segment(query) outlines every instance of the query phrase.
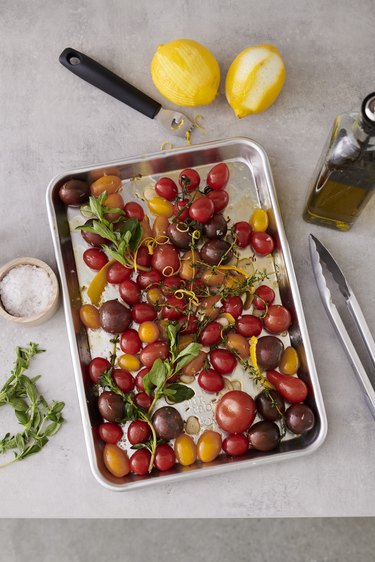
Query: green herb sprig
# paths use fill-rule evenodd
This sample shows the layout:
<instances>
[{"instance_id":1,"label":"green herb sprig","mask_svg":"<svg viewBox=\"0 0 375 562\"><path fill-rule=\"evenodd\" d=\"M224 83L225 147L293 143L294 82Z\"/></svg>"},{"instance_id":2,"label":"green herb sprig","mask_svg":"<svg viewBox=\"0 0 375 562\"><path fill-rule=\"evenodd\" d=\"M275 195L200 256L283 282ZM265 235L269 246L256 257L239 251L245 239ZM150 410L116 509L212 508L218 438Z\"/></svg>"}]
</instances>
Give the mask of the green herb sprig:
<instances>
[{"instance_id":1,"label":"green herb sprig","mask_svg":"<svg viewBox=\"0 0 375 562\"><path fill-rule=\"evenodd\" d=\"M64 421L61 413L65 405L64 402L52 401L49 405L40 393L36 384L40 376L30 378L24 374L34 356L44 351L35 343L30 343L26 348L16 347L16 360L11 375L0 390L0 406L8 405L14 408L15 414L19 422L23 426L23 430L14 435L7 432L0 441L0 453L4 453L9 450L14 450L14 458L6 463L0 464L0 468L24 459L40 451L47 443L50 437L58 431Z\"/></svg>"}]
</instances>

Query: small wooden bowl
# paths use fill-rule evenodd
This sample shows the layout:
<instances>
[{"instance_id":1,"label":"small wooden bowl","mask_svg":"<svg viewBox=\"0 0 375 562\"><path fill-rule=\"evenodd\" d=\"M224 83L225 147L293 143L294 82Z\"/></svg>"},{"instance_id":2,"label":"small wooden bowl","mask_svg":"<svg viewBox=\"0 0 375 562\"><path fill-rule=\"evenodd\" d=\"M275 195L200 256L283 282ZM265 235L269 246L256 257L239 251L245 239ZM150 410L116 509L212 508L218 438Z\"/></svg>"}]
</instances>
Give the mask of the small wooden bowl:
<instances>
[{"instance_id":1,"label":"small wooden bowl","mask_svg":"<svg viewBox=\"0 0 375 562\"><path fill-rule=\"evenodd\" d=\"M0 316L14 323L27 326L36 326L50 319L56 313L59 303L59 287L56 275L55 274L48 264L38 259L30 257L20 257L9 262L0 268L0 282L10 270L20 265L31 265L36 266L46 271L50 278L52 283L52 293L51 298L46 309L37 315L31 316L20 317L9 314L4 307L0 299Z\"/></svg>"}]
</instances>

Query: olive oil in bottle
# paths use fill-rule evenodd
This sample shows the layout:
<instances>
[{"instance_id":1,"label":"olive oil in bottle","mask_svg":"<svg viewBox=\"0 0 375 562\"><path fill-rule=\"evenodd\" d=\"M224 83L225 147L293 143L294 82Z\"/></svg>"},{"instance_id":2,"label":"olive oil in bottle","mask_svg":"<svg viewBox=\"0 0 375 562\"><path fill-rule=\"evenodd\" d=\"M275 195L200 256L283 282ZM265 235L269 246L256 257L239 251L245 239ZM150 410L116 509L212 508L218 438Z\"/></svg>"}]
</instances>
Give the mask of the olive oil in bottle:
<instances>
[{"instance_id":1,"label":"olive oil in bottle","mask_svg":"<svg viewBox=\"0 0 375 562\"><path fill-rule=\"evenodd\" d=\"M360 113L351 113L338 115L316 170L303 216L306 221L344 231L349 230L356 219L375 190L375 91L364 99Z\"/></svg>"}]
</instances>

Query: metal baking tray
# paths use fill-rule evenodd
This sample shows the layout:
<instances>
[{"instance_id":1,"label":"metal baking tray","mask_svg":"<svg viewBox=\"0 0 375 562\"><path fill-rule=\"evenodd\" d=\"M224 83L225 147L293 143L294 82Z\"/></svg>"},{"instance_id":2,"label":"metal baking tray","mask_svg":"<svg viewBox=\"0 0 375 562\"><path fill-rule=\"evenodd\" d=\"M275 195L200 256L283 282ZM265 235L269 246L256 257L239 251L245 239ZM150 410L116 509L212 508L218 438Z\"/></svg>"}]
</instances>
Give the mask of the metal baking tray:
<instances>
[{"instance_id":1,"label":"metal baking tray","mask_svg":"<svg viewBox=\"0 0 375 562\"><path fill-rule=\"evenodd\" d=\"M66 320L86 444L91 469L96 479L107 488L114 490L127 490L155 484L159 482L168 483L185 479L251 467L282 460L291 460L314 451L323 443L327 430L327 420L292 261L277 200L268 158L263 148L255 142L247 138L232 138L140 156L68 171L54 178L47 188L47 208L58 268L60 273ZM229 215L236 220L248 220L254 206L260 206L269 212L269 231L274 238L276 250L272 253L277 279L278 300L291 310L293 319L287 338L297 351L300 359L299 377L309 386L309 396L305 402L313 409L316 419L314 428L301 436L289 436L273 451L265 453L251 450L244 456L232 458L222 454L212 463L196 463L188 468L176 464L174 469L166 472L153 471L150 475L144 476L129 475L119 479L111 475L103 464L102 453L103 445L97 433L97 427L103 421L98 413L92 384L87 373L87 366L91 358L102 353L106 347L106 342L95 336L80 323L79 309L84 299L84 277L81 258L83 247L82 238L74 230L79 212L65 207L59 199L58 190L63 183L73 178L91 181L105 174L115 173L123 179L123 194L126 198L127 189L133 190L132 200L141 186L154 183L158 177L166 175L176 177L181 169L194 167L203 174L218 162L226 162L230 168L231 180L227 188L230 195ZM202 395L197 395L187 407L200 418L203 426L208 427L212 421L213 407ZM246 389L254 396L260 389L247 382Z\"/></svg>"}]
</instances>

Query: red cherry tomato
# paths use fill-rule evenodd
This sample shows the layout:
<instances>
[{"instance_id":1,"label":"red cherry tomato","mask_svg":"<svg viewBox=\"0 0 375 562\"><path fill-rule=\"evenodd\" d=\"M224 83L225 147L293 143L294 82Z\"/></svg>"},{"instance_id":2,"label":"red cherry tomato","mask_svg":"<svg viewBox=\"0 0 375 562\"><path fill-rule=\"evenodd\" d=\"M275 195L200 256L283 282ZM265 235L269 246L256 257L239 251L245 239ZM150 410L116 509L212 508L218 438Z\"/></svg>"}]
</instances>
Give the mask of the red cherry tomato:
<instances>
[{"instance_id":1,"label":"red cherry tomato","mask_svg":"<svg viewBox=\"0 0 375 562\"><path fill-rule=\"evenodd\" d=\"M222 447L225 453L231 456L239 456L245 454L249 447L249 441L247 437L242 433L232 433L222 442Z\"/></svg>"},{"instance_id":2,"label":"red cherry tomato","mask_svg":"<svg viewBox=\"0 0 375 562\"><path fill-rule=\"evenodd\" d=\"M178 321L181 325L180 333L183 334L193 334L197 332L198 326L198 319L194 316L184 316Z\"/></svg>"},{"instance_id":3,"label":"red cherry tomato","mask_svg":"<svg viewBox=\"0 0 375 562\"><path fill-rule=\"evenodd\" d=\"M121 334L120 341L120 347L123 352L131 355L135 355L140 351L142 344L137 331L133 329L129 329Z\"/></svg>"},{"instance_id":4,"label":"red cherry tomato","mask_svg":"<svg viewBox=\"0 0 375 562\"><path fill-rule=\"evenodd\" d=\"M142 368L137 374L135 378L135 382L136 388L140 391L144 392L145 390L143 382L143 379L149 371L149 369L145 367L146 368Z\"/></svg>"},{"instance_id":5,"label":"red cherry tomato","mask_svg":"<svg viewBox=\"0 0 375 562\"><path fill-rule=\"evenodd\" d=\"M111 363L107 359L100 357L96 357L91 360L88 366L89 375L92 381L96 384L98 383L100 378L105 371L111 368Z\"/></svg>"},{"instance_id":6,"label":"red cherry tomato","mask_svg":"<svg viewBox=\"0 0 375 562\"><path fill-rule=\"evenodd\" d=\"M251 426L255 418L256 412L256 408L254 400L246 392L237 390L239 391L230 391L223 396L218 403L216 409L215 418L220 428L229 433L242 433Z\"/></svg>"},{"instance_id":7,"label":"red cherry tomato","mask_svg":"<svg viewBox=\"0 0 375 562\"><path fill-rule=\"evenodd\" d=\"M213 393L218 392L224 388L224 380L221 374L213 369L209 369L203 370L199 373L197 380L200 387L207 392Z\"/></svg>"},{"instance_id":8,"label":"red cherry tomato","mask_svg":"<svg viewBox=\"0 0 375 562\"><path fill-rule=\"evenodd\" d=\"M274 243L273 238L269 234L265 232L261 232L253 231L250 237L250 243L252 248L254 252L260 255L265 255L269 254L273 251L274 247Z\"/></svg>"},{"instance_id":9,"label":"red cherry tomato","mask_svg":"<svg viewBox=\"0 0 375 562\"><path fill-rule=\"evenodd\" d=\"M138 475L142 475L142 476L147 474L151 458L151 452L146 448L137 449L133 454L130 459L130 469L133 473Z\"/></svg>"},{"instance_id":10,"label":"red cherry tomato","mask_svg":"<svg viewBox=\"0 0 375 562\"><path fill-rule=\"evenodd\" d=\"M285 307L281 305L272 305L268 307L267 313L263 319L264 325L268 332L275 334L279 334L287 330L291 324L291 320L292 322L290 311Z\"/></svg>"},{"instance_id":11,"label":"red cherry tomato","mask_svg":"<svg viewBox=\"0 0 375 562\"><path fill-rule=\"evenodd\" d=\"M108 283L115 284L119 284L124 281L130 278L131 274L133 273L133 269L128 268L116 261L107 269L106 274L106 278Z\"/></svg>"},{"instance_id":12,"label":"red cherry tomato","mask_svg":"<svg viewBox=\"0 0 375 562\"><path fill-rule=\"evenodd\" d=\"M225 349L213 349L210 354L210 361L214 369L220 374L226 375L232 373L236 366L237 362L236 357L229 351Z\"/></svg>"},{"instance_id":13,"label":"red cherry tomato","mask_svg":"<svg viewBox=\"0 0 375 562\"><path fill-rule=\"evenodd\" d=\"M157 446L155 456L154 464L156 468L160 471L166 471L172 468L176 462L176 457L173 449L167 444L162 444Z\"/></svg>"},{"instance_id":14,"label":"red cherry tomato","mask_svg":"<svg viewBox=\"0 0 375 562\"><path fill-rule=\"evenodd\" d=\"M162 291L163 295L172 295L178 289L185 286L185 281L178 276L174 275L169 277L165 278L162 279L161 291Z\"/></svg>"},{"instance_id":15,"label":"red cherry tomato","mask_svg":"<svg viewBox=\"0 0 375 562\"><path fill-rule=\"evenodd\" d=\"M231 296L229 297L228 297L222 301L223 305L223 311L228 313L230 314L236 319L242 314L243 308L243 304L242 299L238 296Z\"/></svg>"},{"instance_id":16,"label":"red cherry tomato","mask_svg":"<svg viewBox=\"0 0 375 562\"><path fill-rule=\"evenodd\" d=\"M252 231L250 224L244 221L241 221L234 224L233 229L234 234L236 241L237 246L241 248L246 248L249 244Z\"/></svg>"},{"instance_id":17,"label":"red cherry tomato","mask_svg":"<svg viewBox=\"0 0 375 562\"><path fill-rule=\"evenodd\" d=\"M225 209L229 201L229 197L228 193L224 190L221 190L217 191L212 191L207 194L207 197L214 203L215 213L219 212Z\"/></svg>"},{"instance_id":18,"label":"red cherry tomato","mask_svg":"<svg viewBox=\"0 0 375 562\"><path fill-rule=\"evenodd\" d=\"M189 168L185 169L180 173L178 181L180 186L190 192L198 188L200 181L200 177L197 171L193 169Z\"/></svg>"},{"instance_id":19,"label":"red cherry tomato","mask_svg":"<svg viewBox=\"0 0 375 562\"><path fill-rule=\"evenodd\" d=\"M140 359L142 363L145 367L151 368L154 362L159 358L163 360L167 359L169 354L169 347L167 343L160 341L155 342L151 343L144 347L140 354Z\"/></svg>"},{"instance_id":20,"label":"red cherry tomato","mask_svg":"<svg viewBox=\"0 0 375 562\"><path fill-rule=\"evenodd\" d=\"M193 202L189 209L189 216L194 220L202 224L206 223L213 215L215 211L215 206L211 199L205 197L201 197Z\"/></svg>"},{"instance_id":21,"label":"red cherry tomato","mask_svg":"<svg viewBox=\"0 0 375 562\"><path fill-rule=\"evenodd\" d=\"M140 392L135 395L133 399L135 404L140 408L147 410L149 409L152 403L153 399L144 392Z\"/></svg>"},{"instance_id":22,"label":"red cherry tomato","mask_svg":"<svg viewBox=\"0 0 375 562\"><path fill-rule=\"evenodd\" d=\"M275 298L275 293L272 288L266 285L260 285L256 290L254 295L253 304L256 309L261 310L265 310L268 305L272 304Z\"/></svg>"},{"instance_id":23,"label":"red cherry tomato","mask_svg":"<svg viewBox=\"0 0 375 562\"><path fill-rule=\"evenodd\" d=\"M288 375L284 375L274 370L269 370L266 374L269 381L274 385L276 389L283 398L288 401L292 403L296 403L303 402L306 398L308 393L308 389L305 383L299 378Z\"/></svg>"},{"instance_id":24,"label":"red cherry tomato","mask_svg":"<svg viewBox=\"0 0 375 562\"><path fill-rule=\"evenodd\" d=\"M139 266L143 267L148 268L151 266L152 258L151 254L149 253L148 248L144 246L140 246L138 249L136 259L136 264Z\"/></svg>"},{"instance_id":25,"label":"red cherry tomato","mask_svg":"<svg viewBox=\"0 0 375 562\"><path fill-rule=\"evenodd\" d=\"M129 393L134 389L135 383L133 376L128 371L121 369L114 369L112 373L112 377L117 386L125 393Z\"/></svg>"},{"instance_id":26,"label":"red cherry tomato","mask_svg":"<svg viewBox=\"0 0 375 562\"><path fill-rule=\"evenodd\" d=\"M200 335L199 341L205 346L211 346L217 344L222 338L222 325L217 322L209 322L202 331Z\"/></svg>"},{"instance_id":27,"label":"red cherry tomato","mask_svg":"<svg viewBox=\"0 0 375 562\"><path fill-rule=\"evenodd\" d=\"M152 270L148 272L140 272L137 277L136 281L138 286L142 289L148 289L152 287L157 286L162 281L162 277L161 273L155 270Z\"/></svg>"},{"instance_id":28,"label":"red cherry tomato","mask_svg":"<svg viewBox=\"0 0 375 562\"><path fill-rule=\"evenodd\" d=\"M173 201L176 197L178 193L178 189L176 183L170 178L166 177L162 177L156 182L155 186L155 190L158 196L165 198L169 201Z\"/></svg>"},{"instance_id":29,"label":"red cherry tomato","mask_svg":"<svg viewBox=\"0 0 375 562\"><path fill-rule=\"evenodd\" d=\"M261 334L262 328L262 324L261 319L253 315L243 315L236 320L236 332L245 337L249 338L253 336L257 337Z\"/></svg>"},{"instance_id":30,"label":"red cherry tomato","mask_svg":"<svg viewBox=\"0 0 375 562\"><path fill-rule=\"evenodd\" d=\"M108 261L106 254L101 250L97 248L88 248L83 254L83 259L86 265L92 269L99 271Z\"/></svg>"},{"instance_id":31,"label":"red cherry tomato","mask_svg":"<svg viewBox=\"0 0 375 562\"><path fill-rule=\"evenodd\" d=\"M173 245L169 244L164 244L156 247L152 256L151 263L153 268L164 275L168 277L175 274L179 271L180 267L180 263L179 252Z\"/></svg>"},{"instance_id":32,"label":"red cherry tomato","mask_svg":"<svg viewBox=\"0 0 375 562\"><path fill-rule=\"evenodd\" d=\"M136 420L131 422L128 428L127 435L129 441L132 445L147 442L147 441L151 435L151 430L149 425L145 421L141 420Z\"/></svg>"},{"instance_id":33,"label":"red cherry tomato","mask_svg":"<svg viewBox=\"0 0 375 562\"><path fill-rule=\"evenodd\" d=\"M141 303L137 302L132 308L131 312L133 321L139 324L146 321L152 321L156 319L157 315L155 308L151 305L147 303Z\"/></svg>"},{"instance_id":34,"label":"red cherry tomato","mask_svg":"<svg viewBox=\"0 0 375 562\"><path fill-rule=\"evenodd\" d=\"M141 297L141 293L140 289L137 284L132 279L128 279L124 281L119 285L119 292L122 300L129 305L133 305L139 302Z\"/></svg>"},{"instance_id":35,"label":"red cherry tomato","mask_svg":"<svg viewBox=\"0 0 375 562\"><path fill-rule=\"evenodd\" d=\"M185 199L178 201L173 207L173 213L176 217L178 214L178 217L180 221L184 221L189 215L189 210L187 206L188 202L189 204L189 199Z\"/></svg>"},{"instance_id":36,"label":"red cherry tomato","mask_svg":"<svg viewBox=\"0 0 375 562\"><path fill-rule=\"evenodd\" d=\"M125 204L124 209L125 216L128 218L135 218L139 221L142 221L144 217L145 216L144 211L140 204L139 204L135 202L129 202Z\"/></svg>"},{"instance_id":37,"label":"red cherry tomato","mask_svg":"<svg viewBox=\"0 0 375 562\"><path fill-rule=\"evenodd\" d=\"M207 176L206 182L208 186L212 189L216 190L223 189L227 185L229 178L229 170L228 166L224 163L219 163L212 168L209 172Z\"/></svg>"},{"instance_id":38,"label":"red cherry tomato","mask_svg":"<svg viewBox=\"0 0 375 562\"><path fill-rule=\"evenodd\" d=\"M113 422L109 422L100 424L98 430L100 438L106 443L115 444L122 438L123 434L122 428L117 424Z\"/></svg>"},{"instance_id":39,"label":"red cherry tomato","mask_svg":"<svg viewBox=\"0 0 375 562\"><path fill-rule=\"evenodd\" d=\"M162 317L171 321L175 320L179 320L184 315L184 311L186 307L186 302L174 296L170 296L165 299L162 310Z\"/></svg>"}]
</instances>

